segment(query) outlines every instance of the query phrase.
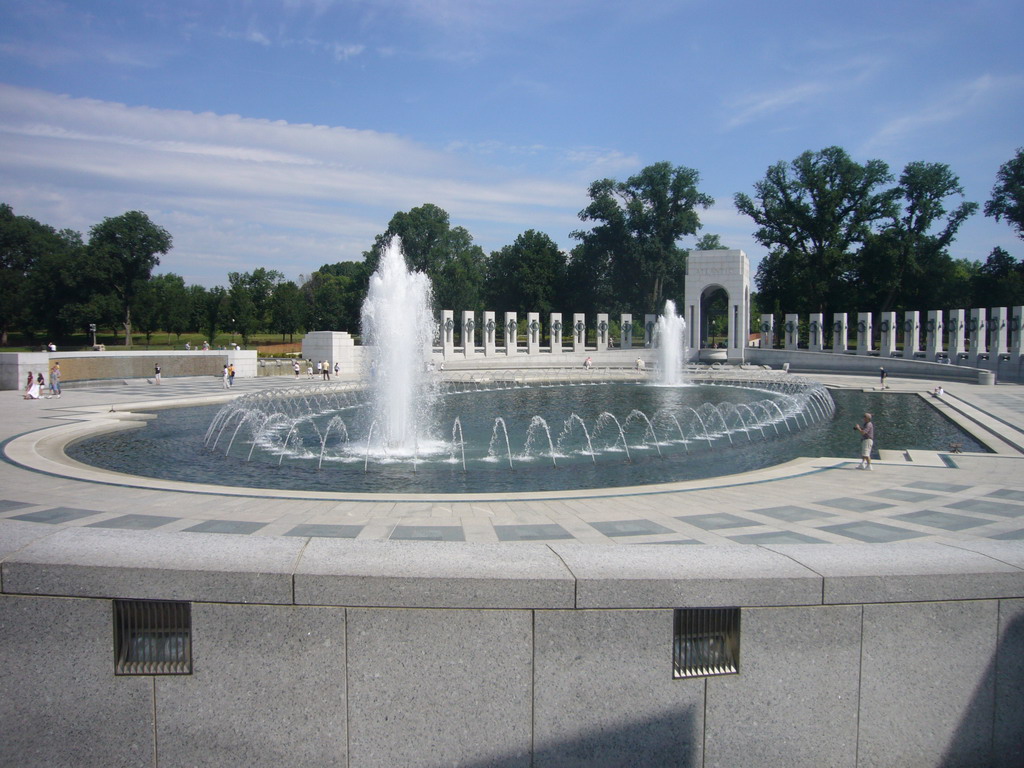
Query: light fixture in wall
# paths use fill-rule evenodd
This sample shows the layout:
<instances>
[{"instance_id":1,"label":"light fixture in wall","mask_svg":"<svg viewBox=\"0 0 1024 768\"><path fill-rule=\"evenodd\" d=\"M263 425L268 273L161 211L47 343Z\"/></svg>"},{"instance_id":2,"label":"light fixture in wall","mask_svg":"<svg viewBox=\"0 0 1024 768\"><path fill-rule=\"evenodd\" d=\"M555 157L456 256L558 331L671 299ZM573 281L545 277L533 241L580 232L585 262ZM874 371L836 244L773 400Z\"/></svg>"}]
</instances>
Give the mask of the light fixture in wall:
<instances>
[{"instance_id":1,"label":"light fixture in wall","mask_svg":"<svg viewBox=\"0 0 1024 768\"><path fill-rule=\"evenodd\" d=\"M674 613L674 633L673 678L701 677L739 673L740 633L740 608L698 608L676 609Z\"/></svg>"},{"instance_id":2,"label":"light fixture in wall","mask_svg":"<svg viewBox=\"0 0 1024 768\"><path fill-rule=\"evenodd\" d=\"M147 600L113 600L115 674L124 675L188 674L192 673L191 646L191 604L186 602Z\"/></svg>"}]
</instances>

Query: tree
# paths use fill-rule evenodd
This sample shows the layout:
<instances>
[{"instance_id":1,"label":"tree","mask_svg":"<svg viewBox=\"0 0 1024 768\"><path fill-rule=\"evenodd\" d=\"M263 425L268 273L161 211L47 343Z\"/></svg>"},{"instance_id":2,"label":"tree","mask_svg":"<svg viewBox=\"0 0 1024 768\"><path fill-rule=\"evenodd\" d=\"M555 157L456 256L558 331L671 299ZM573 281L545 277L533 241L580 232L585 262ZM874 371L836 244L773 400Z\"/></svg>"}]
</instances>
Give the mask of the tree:
<instances>
[{"instance_id":1,"label":"tree","mask_svg":"<svg viewBox=\"0 0 1024 768\"><path fill-rule=\"evenodd\" d=\"M870 237L861 253L858 283L861 287L860 302L869 306L877 306L883 311L941 305L935 303L944 287L945 279L952 271L952 261L948 248L964 221L979 209L976 202L960 202L947 212L948 198L964 194L958 178L947 165L939 163L911 162L905 168L899 180L900 209L880 231Z\"/></svg>"},{"instance_id":2,"label":"tree","mask_svg":"<svg viewBox=\"0 0 1024 768\"><path fill-rule=\"evenodd\" d=\"M163 330L178 337L188 329L192 312L191 301L192 297L181 276L171 273L154 276L149 283L154 289L157 305L157 325Z\"/></svg>"},{"instance_id":3,"label":"tree","mask_svg":"<svg viewBox=\"0 0 1024 768\"><path fill-rule=\"evenodd\" d=\"M76 246L75 238L78 234L69 232L59 233L51 227L26 216L16 216L11 206L7 204L0 204L0 345L7 346L9 331L17 327L27 330L28 320L37 314L37 309L56 313L61 306L48 304L43 308L38 307L32 288L32 275L42 260L68 257Z\"/></svg>"},{"instance_id":4,"label":"tree","mask_svg":"<svg viewBox=\"0 0 1024 768\"><path fill-rule=\"evenodd\" d=\"M517 237L514 243L492 253L486 265L485 294L489 306L523 313L536 310L544 315L555 310L564 300L563 292L566 272L566 256L548 235L531 229Z\"/></svg>"},{"instance_id":5,"label":"tree","mask_svg":"<svg viewBox=\"0 0 1024 768\"><path fill-rule=\"evenodd\" d=\"M339 330L346 327L345 322L349 278L343 277L323 271L317 271L312 274L304 284L302 289L305 295L308 308L308 318L307 329L312 330Z\"/></svg>"},{"instance_id":6,"label":"tree","mask_svg":"<svg viewBox=\"0 0 1024 768\"><path fill-rule=\"evenodd\" d=\"M125 331L125 347L131 347L132 323L132 311L140 286L150 278L153 268L160 263L159 256L168 252L172 245L171 235L165 230L152 222L146 214L140 211L131 211L117 217L107 218L91 229L89 247L98 259L103 276L120 303Z\"/></svg>"},{"instance_id":7,"label":"tree","mask_svg":"<svg viewBox=\"0 0 1024 768\"><path fill-rule=\"evenodd\" d=\"M239 285L247 290L253 306L255 321L253 330L261 330L269 327L271 302L274 291L284 280L284 275L276 270L270 270L260 267L249 273L229 272L228 277L231 286Z\"/></svg>"},{"instance_id":8,"label":"tree","mask_svg":"<svg viewBox=\"0 0 1024 768\"><path fill-rule=\"evenodd\" d=\"M141 283L137 290L135 309L133 315L133 326L144 334L147 348L150 346L152 334L159 328L160 321L161 299L158 285L151 280Z\"/></svg>"},{"instance_id":9,"label":"tree","mask_svg":"<svg viewBox=\"0 0 1024 768\"><path fill-rule=\"evenodd\" d=\"M381 255L394 235L400 237L407 266L412 270L423 272L430 278L433 288L435 308L466 309L480 309L480 286L483 282L485 254L479 246L474 245L470 233L462 227L451 227L448 213L434 204L426 204L406 212L398 212L392 218L385 232L377 236L371 250L364 254L369 276L375 271Z\"/></svg>"},{"instance_id":10,"label":"tree","mask_svg":"<svg viewBox=\"0 0 1024 768\"><path fill-rule=\"evenodd\" d=\"M1002 165L997 172L997 180L992 191L992 198L985 203L984 214L1000 221L1004 218L1013 226L1019 237L1024 238L1024 148L1018 148L1014 157Z\"/></svg>"},{"instance_id":11,"label":"tree","mask_svg":"<svg viewBox=\"0 0 1024 768\"><path fill-rule=\"evenodd\" d=\"M715 200L698 191L699 173L692 169L659 161L623 182L607 179L596 181L589 188L590 203L578 216L583 221L598 222L591 230L573 232L571 236L582 241L579 262L597 266L608 265L611 274L595 274L589 282L600 290L600 281L611 281L628 306L645 311L660 311L664 298L682 294L685 275L685 252L677 243L683 236L696 234L701 226L696 207L709 208Z\"/></svg>"},{"instance_id":12,"label":"tree","mask_svg":"<svg viewBox=\"0 0 1024 768\"><path fill-rule=\"evenodd\" d=\"M331 265L324 265L305 280L301 289L305 298L307 327L311 330L347 330L354 333L359 329L362 304L367 294L371 266L366 262L339 262Z\"/></svg>"},{"instance_id":13,"label":"tree","mask_svg":"<svg viewBox=\"0 0 1024 768\"><path fill-rule=\"evenodd\" d=\"M722 244L720 236L716 234L709 233L702 236L695 245L693 250L729 250L728 247Z\"/></svg>"},{"instance_id":14,"label":"tree","mask_svg":"<svg viewBox=\"0 0 1024 768\"><path fill-rule=\"evenodd\" d=\"M207 312L208 294L206 288L200 285L189 285L187 288L189 307L189 316L185 331L192 333L198 333L203 331L207 325Z\"/></svg>"},{"instance_id":15,"label":"tree","mask_svg":"<svg viewBox=\"0 0 1024 768\"><path fill-rule=\"evenodd\" d=\"M250 335L258 330L259 324L256 307L249 284L237 273L229 273L229 279L230 287L228 293L228 311L231 333L241 333L243 346L248 346L248 340Z\"/></svg>"},{"instance_id":16,"label":"tree","mask_svg":"<svg viewBox=\"0 0 1024 768\"><path fill-rule=\"evenodd\" d=\"M974 302L971 306L1010 307L1024 304L1024 264L1020 263L1004 249L995 247L973 277Z\"/></svg>"},{"instance_id":17,"label":"tree","mask_svg":"<svg viewBox=\"0 0 1024 768\"><path fill-rule=\"evenodd\" d=\"M282 339L287 335L291 341L295 332L302 328L305 321L306 309L306 302L302 292L298 285L291 280L278 285L274 291L270 310L271 322L270 327L273 331L282 334Z\"/></svg>"},{"instance_id":18,"label":"tree","mask_svg":"<svg viewBox=\"0 0 1024 768\"><path fill-rule=\"evenodd\" d=\"M228 310L228 293L222 286L217 286L206 292L205 303L205 315L204 319L206 332L211 345L213 345L219 328L223 326L224 319Z\"/></svg>"},{"instance_id":19,"label":"tree","mask_svg":"<svg viewBox=\"0 0 1024 768\"><path fill-rule=\"evenodd\" d=\"M106 286L99 284L91 258L78 232L66 229L59 234L63 247L48 250L37 259L29 275L28 286L29 322L37 328L45 329L51 340L58 341L65 339L75 330L82 330L87 323L102 323L108 320L109 302L95 302L94 297L109 295ZM98 310L99 303L105 304L101 314Z\"/></svg>"},{"instance_id":20,"label":"tree","mask_svg":"<svg viewBox=\"0 0 1024 768\"><path fill-rule=\"evenodd\" d=\"M857 249L867 240L877 222L895 216L898 190L880 188L892 181L887 165L879 160L871 160L863 165L856 163L840 147L830 147L818 152L805 152L788 165L782 162L770 167L763 179L755 184L755 198L739 192L734 197L738 211L751 217L758 226L755 238L770 250L759 266L756 280L764 305L783 308L791 312L825 312L847 301L854 281Z\"/></svg>"}]
</instances>

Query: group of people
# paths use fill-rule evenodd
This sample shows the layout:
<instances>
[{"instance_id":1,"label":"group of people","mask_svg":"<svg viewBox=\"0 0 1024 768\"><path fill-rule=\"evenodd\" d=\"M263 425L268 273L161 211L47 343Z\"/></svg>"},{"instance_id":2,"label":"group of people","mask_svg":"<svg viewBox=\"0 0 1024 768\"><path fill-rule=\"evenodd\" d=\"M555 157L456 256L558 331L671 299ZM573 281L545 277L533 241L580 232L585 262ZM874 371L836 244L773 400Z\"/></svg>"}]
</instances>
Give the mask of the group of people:
<instances>
[{"instance_id":1,"label":"group of people","mask_svg":"<svg viewBox=\"0 0 1024 768\"><path fill-rule=\"evenodd\" d=\"M210 345L208 341L204 340L201 347L202 351L210 351ZM192 347L190 342L186 341L184 348L187 351L191 351ZM199 347L196 348L199 349Z\"/></svg>"},{"instance_id":2,"label":"group of people","mask_svg":"<svg viewBox=\"0 0 1024 768\"><path fill-rule=\"evenodd\" d=\"M324 360L316 363L315 371L325 382L330 380L332 368L328 361ZM307 360L307 375L309 379L314 379L314 365L311 360ZM299 361L295 360L293 363L293 369L296 379L300 378L301 368ZM334 362L333 371L336 377L340 369L340 363Z\"/></svg>"},{"instance_id":3,"label":"group of people","mask_svg":"<svg viewBox=\"0 0 1024 768\"><path fill-rule=\"evenodd\" d=\"M60 398L62 394L61 389L61 374L59 362L55 362L51 367L49 373L49 394L43 395L46 390L46 379L42 370L34 375L32 371L28 371L24 399L29 400L44 397L48 399L54 397Z\"/></svg>"},{"instance_id":4,"label":"group of people","mask_svg":"<svg viewBox=\"0 0 1024 768\"><path fill-rule=\"evenodd\" d=\"M223 388L227 389L233 386L235 375L235 368L233 364L228 365L224 365L222 373Z\"/></svg>"}]
</instances>

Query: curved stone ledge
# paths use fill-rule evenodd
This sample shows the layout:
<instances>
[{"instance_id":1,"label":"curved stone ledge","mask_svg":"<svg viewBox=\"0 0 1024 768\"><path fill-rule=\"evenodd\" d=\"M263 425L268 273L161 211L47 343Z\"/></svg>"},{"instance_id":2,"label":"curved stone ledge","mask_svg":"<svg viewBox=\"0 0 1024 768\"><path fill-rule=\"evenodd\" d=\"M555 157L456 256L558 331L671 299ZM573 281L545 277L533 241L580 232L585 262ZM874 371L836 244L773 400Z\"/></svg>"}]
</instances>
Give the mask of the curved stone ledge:
<instances>
[{"instance_id":1,"label":"curved stone ledge","mask_svg":"<svg viewBox=\"0 0 1024 768\"><path fill-rule=\"evenodd\" d=\"M5 594L106 598L170 599L206 602L411 608L602 609L853 604L992 599L1024 597L1024 542L977 542L969 546L934 544L716 546L666 547L662 546L596 547L573 543L543 544L496 544L389 542L148 532L53 527L0 519L0 586Z\"/></svg>"}]
</instances>

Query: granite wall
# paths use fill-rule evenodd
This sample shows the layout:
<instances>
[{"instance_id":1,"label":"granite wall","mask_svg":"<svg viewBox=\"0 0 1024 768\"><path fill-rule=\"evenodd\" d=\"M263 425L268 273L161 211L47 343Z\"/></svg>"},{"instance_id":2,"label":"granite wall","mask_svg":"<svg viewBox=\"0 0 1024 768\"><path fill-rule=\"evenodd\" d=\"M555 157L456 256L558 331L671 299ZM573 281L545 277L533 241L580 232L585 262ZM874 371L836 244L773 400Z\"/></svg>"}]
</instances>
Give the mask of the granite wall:
<instances>
[{"instance_id":1,"label":"granite wall","mask_svg":"<svg viewBox=\"0 0 1024 768\"><path fill-rule=\"evenodd\" d=\"M62 383L73 385L78 381L116 380L153 378L156 365L160 365L162 378L185 376L221 376L224 365L234 364L237 378L249 378L258 375L257 354L256 350L128 351L32 353L0 353L0 390L21 389L29 370L35 373L43 370L49 383L49 371L55 361L60 363Z\"/></svg>"},{"instance_id":2,"label":"granite wall","mask_svg":"<svg viewBox=\"0 0 1024 768\"><path fill-rule=\"evenodd\" d=\"M854 766L1021 765L1024 757L1024 544L1015 542L771 547L590 547L573 543L483 545L204 535L67 528L0 520L0 664L0 764L21 766L205 765L402 766ZM112 598L173 599L192 603L192 674L114 676ZM739 674L673 679L673 608L741 607Z\"/></svg>"}]
</instances>

